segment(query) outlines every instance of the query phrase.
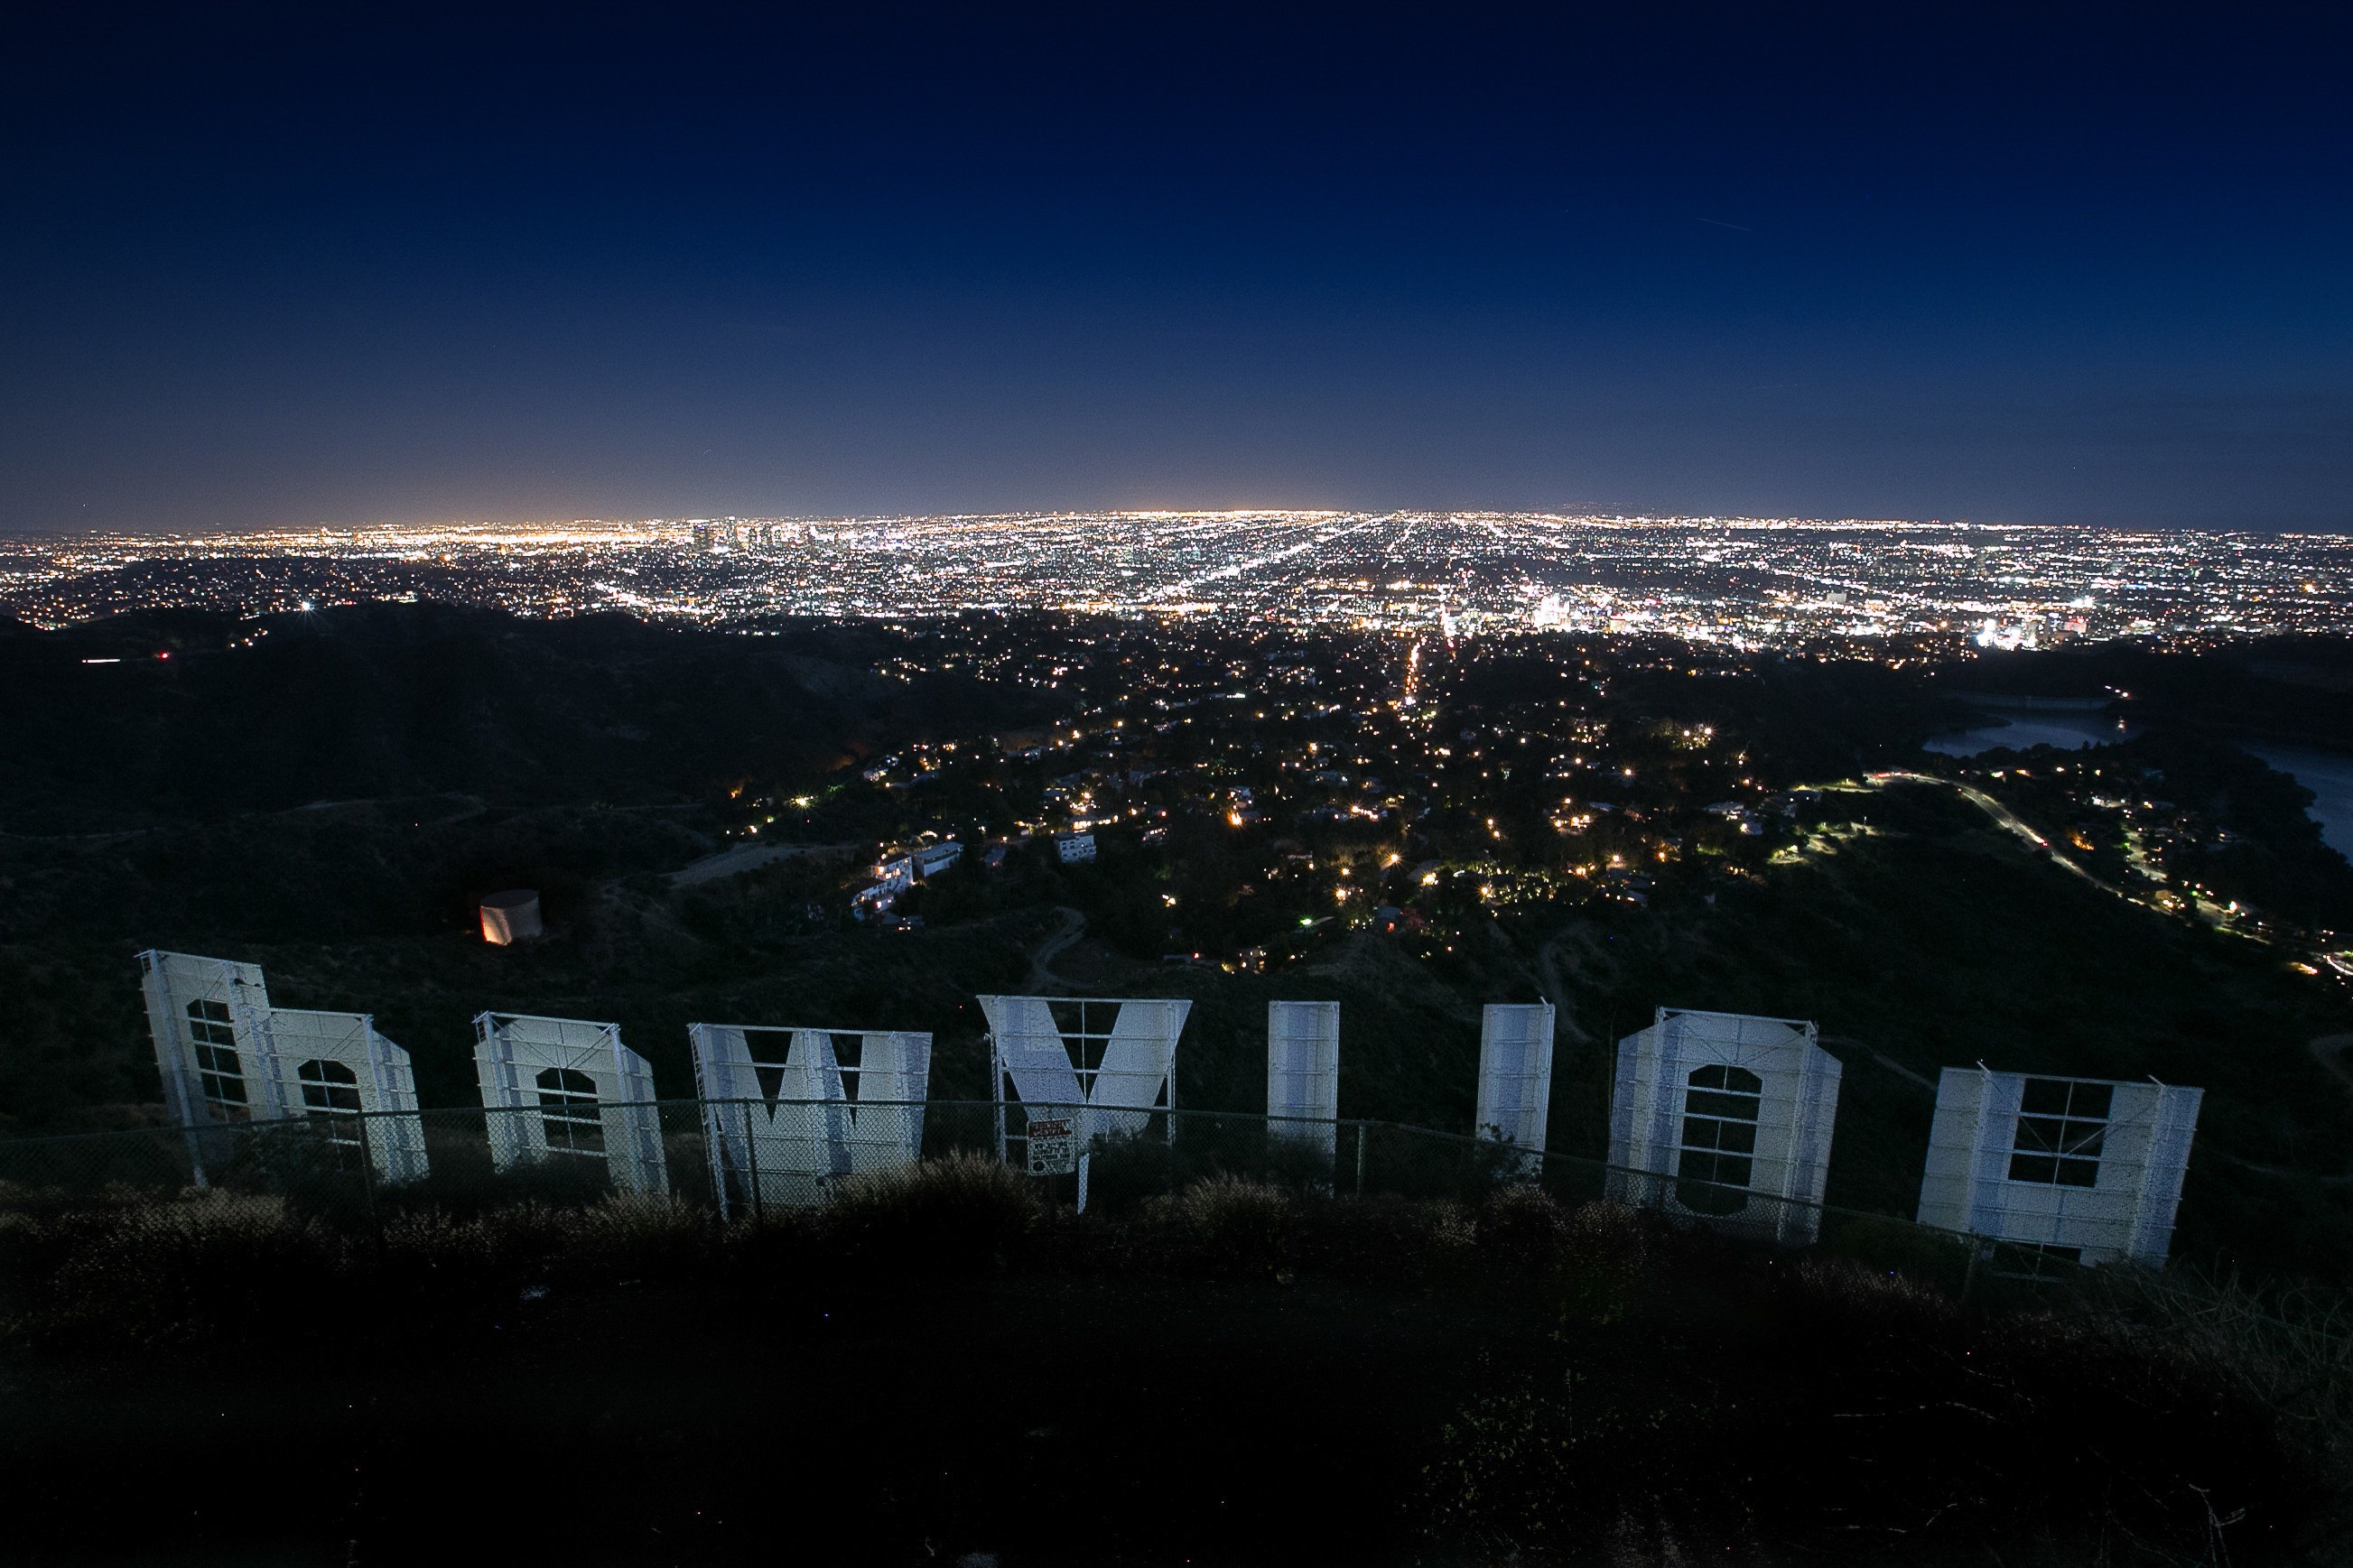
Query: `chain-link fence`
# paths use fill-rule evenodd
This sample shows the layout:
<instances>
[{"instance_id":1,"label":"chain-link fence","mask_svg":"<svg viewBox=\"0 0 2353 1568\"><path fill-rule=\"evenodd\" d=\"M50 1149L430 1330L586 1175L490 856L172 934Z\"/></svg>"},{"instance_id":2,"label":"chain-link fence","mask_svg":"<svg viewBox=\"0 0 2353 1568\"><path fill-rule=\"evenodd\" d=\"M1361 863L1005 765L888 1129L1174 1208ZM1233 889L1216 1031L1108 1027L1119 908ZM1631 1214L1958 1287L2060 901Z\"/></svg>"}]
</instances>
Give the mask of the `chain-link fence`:
<instances>
[{"instance_id":1,"label":"chain-link fence","mask_svg":"<svg viewBox=\"0 0 2353 1568\"><path fill-rule=\"evenodd\" d=\"M9 1216L106 1210L125 1223L148 1214L168 1224L175 1204L196 1193L268 1195L300 1215L349 1231L378 1230L396 1217L432 1212L464 1218L514 1205L580 1206L617 1194L659 1198L724 1225L825 1205L849 1182L915 1161L972 1152L1033 1173L1046 1201L1113 1217L1210 1181L1229 1180L1272 1186L1304 1197L1422 1199L1477 1204L1502 1187L1536 1187L1567 1205L1601 1201L1646 1210L1674 1225L1786 1248L1816 1248L1863 1257L1944 1289L1965 1292L1978 1277L2043 1279L2073 1272L2063 1257L1935 1229L1901 1216L1854 1212L1416 1127L1371 1121L1294 1121L1240 1112L1131 1110L974 1101L670 1101L617 1104L556 1099L536 1107L314 1115L288 1121L0 1141L0 1224Z\"/></svg>"}]
</instances>

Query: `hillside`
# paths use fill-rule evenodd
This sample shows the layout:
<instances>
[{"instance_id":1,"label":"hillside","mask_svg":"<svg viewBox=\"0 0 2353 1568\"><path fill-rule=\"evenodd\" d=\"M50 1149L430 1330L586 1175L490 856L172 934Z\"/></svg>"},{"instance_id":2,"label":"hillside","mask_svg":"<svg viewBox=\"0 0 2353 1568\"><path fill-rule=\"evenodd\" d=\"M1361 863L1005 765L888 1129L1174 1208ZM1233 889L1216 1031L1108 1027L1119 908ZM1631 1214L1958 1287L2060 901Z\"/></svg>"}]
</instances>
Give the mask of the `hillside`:
<instances>
[{"instance_id":1,"label":"hillside","mask_svg":"<svg viewBox=\"0 0 2353 1568\"><path fill-rule=\"evenodd\" d=\"M1645 902L1556 876L1506 902L1468 896L1461 879L1390 889L1414 916L1398 934L1313 919L1329 889L1262 873L1319 855L1335 866L1398 860L1388 828L1293 829L1174 814L1162 835L1105 830L1096 864L1063 867L1036 840L992 872L968 861L908 900L923 929L874 930L846 918L863 854L944 808L839 764L861 751L974 731L1039 711L1033 689L952 676L887 679L851 660L875 652L859 628L797 627L777 637L723 637L612 622L526 623L405 605L324 617L320 631L273 623L253 648L221 646L264 627L180 616L36 635L2 700L64 740L9 751L4 789L15 810L90 836L0 837L0 1129L36 1132L153 1121L162 1114L132 957L153 945L259 962L281 1005L365 1010L412 1056L426 1104L473 1100L470 1016L483 1008L615 1019L669 1097L692 1093L684 1026L716 1019L931 1030L937 1097L987 1093L977 993L1028 987L1193 998L1177 1074L1180 1104L1249 1110L1263 1106L1264 1003L1283 996L1343 1002L1342 1113L1468 1131L1482 1003L1552 997L1562 1006L1552 1146L1600 1157L1612 1042L1668 1005L1815 1018L1846 1069L1828 1194L1834 1204L1895 1215L1913 1212L1937 1070L1965 1065L2184 1082L2208 1090L2176 1255L2199 1266L2344 1282L2353 1265L2353 1099L2309 1045L2353 1030L2346 989L2261 943L2157 914L2028 853L1957 792L1930 784L1828 792L1788 828L1660 861ZM1810 756L1885 730L1891 748L1921 732L1922 703L1880 671L1835 680L1794 673L1791 693L1723 713L1765 745L1786 705L1792 748ZM2311 839L2295 791L2232 752L2214 806L2272 882ZM776 829L813 852L691 887L666 879L741 831L728 789L813 789L815 805ZM1162 963L1166 909L1178 902L1251 931L1280 931L1264 973ZM472 927L480 894L518 883L543 889L551 934L519 949L486 948ZM1459 806L1407 835L1411 855L1472 854L1479 820ZM2150 741L2135 753L2195 786L2213 757ZM169 635L176 656L141 667L79 665L82 658ZM1683 689L1730 701L1736 682L1659 681L1630 699L1654 713ZM1805 709L1808 690L1838 696L1836 742ZM1084 928L1040 970L1037 958L1076 916Z\"/></svg>"},{"instance_id":2,"label":"hillside","mask_svg":"<svg viewBox=\"0 0 2353 1568\"><path fill-rule=\"evenodd\" d=\"M1566 1004L1552 1115L1556 1149L1603 1154L1609 1039L1640 1026L1662 1003L1815 1017L1846 1068L1829 1197L1841 1205L1907 1215L1916 1194L1936 1072L1950 1064L2167 1079L2209 1089L2178 1250L2199 1262L2342 1279L2353 1239L2353 1203L2339 1175L2353 1166L2353 1099L2305 1050L2306 1039L2353 1030L2342 996L2237 940L2183 929L2081 884L1922 791L1861 799L1863 834L1705 900L1653 910L1517 912L1461 952L1420 954L1398 938L1357 934L1310 946L1298 963L1261 976L1137 962L1092 936L1055 957L1055 977L1091 994L1180 994L1196 999L1178 1072L1181 1104L1253 1110L1262 1098L1264 1002L1281 996L1344 1002L1343 1113L1468 1130L1482 1000L1535 998L1549 959ZM427 1103L464 1104L473 1097L470 1016L482 1008L614 1018L654 1067L661 1093L691 1094L684 1026L696 1018L839 1022L935 1032L934 1094L949 1099L987 1093L976 993L1021 988L1061 908L1113 907L1150 868L1143 851L1113 852L1095 868L1056 868L1033 854L1006 875L997 910L904 932L810 921L809 905L839 899L844 864L811 857L695 889L678 889L629 865L691 857L692 835L655 819L618 835L607 814L552 812L470 818L440 830L442 853L530 853L572 868L569 883L551 876L553 935L525 949L494 950L425 907L353 912L341 928L304 931L269 898L213 902L191 892L174 914L109 941L90 921L71 939L19 929L0 952L17 1000L0 1061L0 1094L24 1127L151 1118L155 1090L131 953L148 942L256 960L285 1005L366 1008L413 1055ZM196 888L228 884L245 858L221 849L171 869ZM347 853L365 845L374 816L321 837ZM121 845L78 850L123 875ZM344 865L330 886L351 888L357 868Z\"/></svg>"},{"instance_id":3,"label":"hillside","mask_svg":"<svg viewBox=\"0 0 2353 1568\"><path fill-rule=\"evenodd\" d=\"M2123 696L2126 711L2137 721L2161 720L2174 726L2212 735L2341 749L2353 735L2353 647L2341 637L2273 637L2220 648L2205 654L2159 653L2134 643L2097 644L2042 652L1993 652L1944 672L1938 686L1959 700L1974 694L2080 699Z\"/></svg>"},{"instance_id":4,"label":"hillside","mask_svg":"<svg viewBox=\"0 0 2353 1568\"><path fill-rule=\"evenodd\" d=\"M1034 719L1036 703L964 676L894 679L873 673L871 640L852 626L774 637L729 636L650 626L617 615L536 622L439 605L367 605L253 620L190 612L160 612L0 639L0 828L16 835L89 834L339 801L462 792L498 805L649 805L703 800L743 779L832 768L909 739Z\"/></svg>"}]
</instances>

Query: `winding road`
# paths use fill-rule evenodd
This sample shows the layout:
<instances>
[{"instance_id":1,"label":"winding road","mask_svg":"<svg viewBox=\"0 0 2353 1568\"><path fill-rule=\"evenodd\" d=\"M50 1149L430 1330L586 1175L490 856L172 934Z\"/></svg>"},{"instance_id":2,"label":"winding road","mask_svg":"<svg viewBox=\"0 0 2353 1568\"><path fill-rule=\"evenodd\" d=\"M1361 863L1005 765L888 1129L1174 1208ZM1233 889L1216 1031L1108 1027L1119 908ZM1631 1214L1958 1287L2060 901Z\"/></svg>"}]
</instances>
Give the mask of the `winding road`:
<instances>
[{"instance_id":1,"label":"winding road","mask_svg":"<svg viewBox=\"0 0 2353 1568\"><path fill-rule=\"evenodd\" d=\"M1994 797L1968 784L1955 780L1909 771L1895 770L1869 773L1871 783L1906 782L1952 788L1988 814L1998 826L2014 835L2030 848L2043 854L2050 862L2113 894L2138 903L2130 891L2103 880L2068 857L2056 852L2048 840Z\"/></svg>"}]
</instances>

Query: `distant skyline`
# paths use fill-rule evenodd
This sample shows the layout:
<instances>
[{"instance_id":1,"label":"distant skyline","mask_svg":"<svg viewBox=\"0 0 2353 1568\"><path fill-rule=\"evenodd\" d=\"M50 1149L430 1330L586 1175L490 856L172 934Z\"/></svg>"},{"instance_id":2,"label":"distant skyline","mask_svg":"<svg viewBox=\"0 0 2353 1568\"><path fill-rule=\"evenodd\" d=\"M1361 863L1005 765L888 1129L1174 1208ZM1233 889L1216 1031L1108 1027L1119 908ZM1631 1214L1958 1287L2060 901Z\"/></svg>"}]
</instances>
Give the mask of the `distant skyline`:
<instances>
[{"instance_id":1,"label":"distant skyline","mask_svg":"<svg viewBox=\"0 0 2353 1568\"><path fill-rule=\"evenodd\" d=\"M1060 611L1149 622L1203 617L1262 630L1385 631L1413 637L1533 631L1666 637L1733 648L1844 647L1902 661L1929 647L2032 648L2126 637L2180 649L2236 638L2343 634L2353 602L2353 535L1981 525L1299 512L1055 514L810 522L766 520L311 529L234 535L89 534L63 542L0 538L0 615L48 629L159 607L258 616L370 602L463 603L532 616L614 612L680 625L763 624L780 616L932 620L971 613Z\"/></svg>"},{"instance_id":2,"label":"distant skyline","mask_svg":"<svg viewBox=\"0 0 2353 1568\"><path fill-rule=\"evenodd\" d=\"M578 517L811 516L1148 508L1480 509L2353 530L2353 131L2348 24L2281 10L1646 10L1641 16L1365 10L1313 21L1186 9L995 13L866 7L813 19L743 6L622 21L561 11L54 8L13 9L0 34L0 531L208 529Z\"/></svg>"}]
</instances>

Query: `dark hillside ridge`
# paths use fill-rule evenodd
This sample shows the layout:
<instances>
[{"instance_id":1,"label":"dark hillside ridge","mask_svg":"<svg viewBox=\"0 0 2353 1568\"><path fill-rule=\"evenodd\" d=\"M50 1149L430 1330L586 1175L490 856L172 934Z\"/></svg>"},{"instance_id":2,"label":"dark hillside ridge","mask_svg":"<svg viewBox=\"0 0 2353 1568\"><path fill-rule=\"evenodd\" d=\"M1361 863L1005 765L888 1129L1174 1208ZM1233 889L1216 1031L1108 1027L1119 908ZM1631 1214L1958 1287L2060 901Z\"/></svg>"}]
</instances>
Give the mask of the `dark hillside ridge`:
<instances>
[{"instance_id":1,"label":"dark hillside ridge","mask_svg":"<svg viewBox=\"0 0 2353 1568\"><path fill-rule=\"evenodd\" d=\"M1863 768L1896 765L1932 736L1975 721L1968 704L1925 684L1917 673L1852 659L1825 660L1763 654L1741 666L1692 655L1670 639L1600 639L1561 636L1510 651L1466 655L1446 683L1447 724L1535 717L1583 685L1604 690L1642 727L1713 723L1726 742L1743 747L1759 770L1794 779L1840 776ZM1614 788L1617 795L1637 799L1643 785Z\"/></svg>"},{"instance_id":2,"label":"dark hillside ridge","mask_svg":"<svg viewBox=\"0 0 2353 1568\"><path fill-rule=\"evenodd\" d=\"M659 626L609 614L546 621L436 605L370 605L249 620L197 612L157 612L0 640L0 830L22 834L91 833L338 801L464 792L495 804L646 805L707 797L735 781L825 771L907 739L1034 719L1024 696L953 674L899 680L874 674L856 626L757 637Z\"/></svg>"},{"instance_id":3,"label":"dark hillside ridge","mask_svg":"<svg viewBox=\"0 0 2353 1568\"><path fill-rule=\"evenodd\" d=\"M2128 642L2036 652L1990 652L1943 669L1937 684L1962 700L1970 696L2119 700L2122 710L2137 721L2160 720L2224 737L2353 752L2353 638L2300 637L2264 639L2198 654L2162 653Z\"/></svg>"}]
</instances>

